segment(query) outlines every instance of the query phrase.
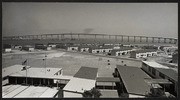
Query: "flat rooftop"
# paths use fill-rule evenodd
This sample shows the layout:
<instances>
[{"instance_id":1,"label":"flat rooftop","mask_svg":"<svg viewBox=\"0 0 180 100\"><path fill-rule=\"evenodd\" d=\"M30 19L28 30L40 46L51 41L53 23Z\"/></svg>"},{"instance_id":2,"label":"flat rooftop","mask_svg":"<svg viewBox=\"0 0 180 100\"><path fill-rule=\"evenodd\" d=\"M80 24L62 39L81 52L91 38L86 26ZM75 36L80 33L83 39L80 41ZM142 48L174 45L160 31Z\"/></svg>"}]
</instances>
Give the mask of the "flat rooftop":
<instances>
[{"instance_id":1,"label":"flat rooftop","mask_svg":"<svg viewBox=\"0 0 180 100\"><path fill-rule=\"evenodd\" d=\"M150 76L149 76L142 70L140 68L128 66L117 65L117 68L121 78L128 93L130 94L145 95L146 95L147 92L150 92L150 86L143 80L146 78L150 78Z\"/></svg>"},{"instance_id":2,"label":"flat rooftop","mask_svg":"<svg viewBox=\"0 0 180 100\"><path fill-rule=\"evenodd\" d=\"M62 68L45 68L47 69L43 68L38 68L32 67L28 69L27 70L27 77L36 78L40 78L53 79L62 80L60 79L65 80L69 80L73 77L71 76L57 75L55 75L56 73L62 70ZM26 77L26 70L17 70L19 71L9 74L9 76L14 77ZM15 68L14 66L13 68ZM9 70L11 70L10 68Z\"/></svg>"},{"instance_id":3,"label":"flat rooftop","mask_svg":"<svg viewBox=\"0 0 180 100\"><path fill-rule=\"evenodd\" d=\"M100 91L102 95L101 94L100 98L119 98L119 96L117 90L100 90Z\"/></svg>"},{"instance_id":4,"label":"flat rooftop","mask_svg":"<svg viewBox=\"0 0 180 100\"><path fill-rule=\"evenodd\" d=\"M162 65L154 61L142 61L142 62L151 67L158 68L170 69L169 68L169 67Z\"/></svg>"},{"instance_id":5,"label":"flat rooftop","mask_svg":"<svg viewBox=\"0 0 180 100\"><path fill-rule=\"evenodd\" d=\"M27 69L27 77L43 77L48 76L46 77L50 76L54 76L58 71L62 70L62 68L37 68L34 67ZM15 73L9 75L11 76L21 76L26 77L26 70L22 70Z\"/></svg>"},{"instance_id":6,"label":"flat rooftop","mask_svg":"<svg viewBox=\"0 0 180 100\"><path fill-rule=\"evenodd\" d=\"M2 97L5 98L40 98L38 97L45 98L53 98L58 91L59 90L47 87L34 86L30 86L14 85L6 85L8 86L3 86L2 91L2 95L3 93Z\"/></svg>"},{"instance_id":7,"label":"flat rooftop","mask_svg":"<svg viewBox=\"0 0 180 100\"><path fill-rule=\"evenodd\" d=\"M24 66L22 65L12 65L14 66L10 66L2 69L2 77L6 77L7 76L13 74L22 70ZM26 66L29 67L31 66Z\"/></svg>"},{"instance_id":8,"label":"flat rooftop","mask_svg":"<svg viewBox=\"0 0 180 100\"><path fill-rule=\"evenodd\" d=\"M119 49L113 49L112 52L122 51L131 50L134 48L121 48Z\"/></svg>"},{"instance_id":9,"label":"flat rooftop","mask_svg":"<svg viewBox=\"0 0 180 100\"><path fill-rule=\"evenodd\" d=\"M97 74L98 68L83 67L82 66L74 76L67 84L63 89L65 92L64 91L64 96L65 98L72 97L82 97L82 94L78 94L78 93L82 93L86 90L91 90L94 86L95 88L96 79L95 81ZM69 91L71 92L68 92Z\"/></svg>"},{"instance_id":10,"label":"flat rooftop","mask_svg":"<svg viewBox=\"0 0 180 100\"><path fill-rule=\"evenodd\" d=\"M97 76L98 68L84 67L85 66L81 67L78 71L74 76L74 77L79 78L90 79L95 80Z\"/></svg>"},{"instance_id":11,"label":"flat rooftop","mask_svg":"<svg viewBox=\"0 0 180 100\"><path fill-rule=\"evenodd\" d=\"M73 93L74 92L82 93L86 90L91 90L94 86L95 88L95 82L97 81L89 79L79 78L74 77L74 78L71 79L63 89L63 90L68 91L73 91L71 92L65 92L64 95L65 98L70 97L78 97L76 96L80 97L78 96L82 97L82 95L81 94Z\"/></svg>"}]
</instances>

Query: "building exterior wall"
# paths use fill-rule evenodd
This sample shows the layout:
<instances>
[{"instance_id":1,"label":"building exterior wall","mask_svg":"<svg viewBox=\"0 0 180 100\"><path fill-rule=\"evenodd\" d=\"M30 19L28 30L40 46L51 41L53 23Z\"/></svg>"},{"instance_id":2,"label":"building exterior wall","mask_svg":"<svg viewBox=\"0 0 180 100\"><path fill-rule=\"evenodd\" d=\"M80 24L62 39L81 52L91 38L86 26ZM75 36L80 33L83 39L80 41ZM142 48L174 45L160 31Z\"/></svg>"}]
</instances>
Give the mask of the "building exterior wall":
<instances>
[{"instance_id":1,"label":"building exterior wall","mask_svg":"<svg viewBox=\"0 0 180 100\"><path fill-rule=\"evenodd\" d=\"M129 98L145 98L145 96L137 95L133 94L129 94Z\"/></svg>"},{"instance_id":2,"label":"building exterior wall","mask_svg":"<svg viewBox=\"0 0 180 100\"><path fill-rule=\"evenodd\" d=\"M11 48L6 48L4 49L6 53L10 53L12 51Z\"/></svg>"},{"instance_id":3,"label":"building exterior wall","mask_svg":"<svg viewBox=\"0 0 180 100\"><path fill-rule=\"evenodd\" d=\"M29 51L34 51L34 48L29 48Z\"/></svg>"},{"instance_id":4,"label":"building exterior wall","mask_svg":"<svg viewBox=\"0 0 180 100\"><path fill-rule=\"evenodd\" d=\"M53 48L51 47L47 47L47 50L51 50Z\"/></svg>"},{"instance_id":5,"label":"building exterior wall","mask_svg":"<svg viewBox=\"0 0 180 100\"><path fill-rule=\"evenodd\" d=\"M22 46L14 46L15 49L22 49Z\"/></svg>"},{"instance_id":6,"label":"building exterior wall","mask_svg":"<svg viewBox=\"0 0 180 100\"><path fill-rule=\"evenodd\" d=\"M165 75L154 68L149 66L144 63L142 63L142 69L151 76L158 79L166 79L171 81L172 82L173 82L175 88L174 89L176 93L178 88L177 82L176 82L168 77L168 76ZM153 68L155 70L155 74L153 74Z\"/></svg>"},{"instance_id":7,"label":"building exterior wall","mask_svg":"<svg viewBox=\"0 0 180 100\"><path fill-rule=\"evenodd\" d=\"M78 51L78 47L67 47L67 50L70 51Z\"/></svg>"},{"instance_id":8,"label":"building exterior wall","mask_svg":"<svg viewBox=\"0 0 180 100\"><path fill-rule=\"evenodd\" d=\"M113 49L120 49L120 47L118 46L114 46Z\"/></svg>"},{"instance_id":9,"label":"building exterior wall","mask_svg":"<svg viewBox=\"0 0 180 100\"><path fill-rule=\"evenodd\" d=\"M130 57L135 58L145 58L153 56L156 56L157 54L157 52L149 52L141 53L131 52Z\"/></svg>"},{"instance_id":10,"label":"building exterior wall","mask_svg":"<svg viewBox=\"0 0 180 100\"><path fill-rule=\"evenodd\" d=\"M136 52L131 52L130 54L130 58L136 58Z\"/></svg>"},{"instance_id":11,"label":"building exterior wall","mask_svg":"<svg viewBox=\"0 0 180 100\"><path fill-rule=\"evenodd\" d=\"M92 49L92 53L110 53L112 49Z\"/></svg>"},{"instance_id":12,"label":"building exterior wall","mask_svg":"<svg viewBox=\"0 0 180 100\"><path fill-rule=\"evenodd\" d=\"M28 51L34 51L34 48L32 47L24 47L21 49Z\"/></svg>"},{"instance_id":13,"label":"building exterior wall","mask_svg":"<svg viewBox=\"0 0 180 100\"><path fill-rule=\"evenodd\" d=\"M80 48L80 52L89 52L89 48Z\"/></svg>"}]
</instances>

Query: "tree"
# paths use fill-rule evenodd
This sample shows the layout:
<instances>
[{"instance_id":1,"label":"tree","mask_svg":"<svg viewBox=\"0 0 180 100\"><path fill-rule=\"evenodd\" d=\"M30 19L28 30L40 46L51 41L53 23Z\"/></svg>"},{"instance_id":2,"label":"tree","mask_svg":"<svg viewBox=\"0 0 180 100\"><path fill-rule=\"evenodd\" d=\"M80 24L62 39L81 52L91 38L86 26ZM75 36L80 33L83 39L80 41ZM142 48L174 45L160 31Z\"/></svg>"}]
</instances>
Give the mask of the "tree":
<instances>
[{"instance_id":1,"label":"tree","mask_svg":"<svg viewBox=\"0 0 180 100\"><path fill-rule=\"evenodd\" d=\"M146 97L166 97L164 92L160 89L156 88L152 88L152 86L149 93L147 93Z\"/></svg>"},{"instance_id":2,"label":"tree","mask_svg":"<svg viewBox=\"0 0 180 100\"><path fill-rule=\"evenodd\" d=\"M88 98L98 98L102 95L98 89L94 88L90 89L92 90L85 90L83 94L82 93L83 97Z\"/></svg>"}]
</instances>

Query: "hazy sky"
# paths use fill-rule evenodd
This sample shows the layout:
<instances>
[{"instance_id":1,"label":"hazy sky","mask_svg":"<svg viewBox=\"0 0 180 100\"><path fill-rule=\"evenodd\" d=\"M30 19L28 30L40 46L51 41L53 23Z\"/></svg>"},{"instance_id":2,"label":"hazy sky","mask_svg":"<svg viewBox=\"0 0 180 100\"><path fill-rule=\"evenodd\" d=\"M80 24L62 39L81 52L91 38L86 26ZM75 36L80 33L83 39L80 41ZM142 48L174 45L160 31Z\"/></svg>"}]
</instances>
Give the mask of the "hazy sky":
<instances>
[{"instance_id":1,"label":"hazy sky","mask_svg":"<svg viewBox=\"0 0 180 100\"><path fill-rule=\"evenodd\" d=\"M172 37L177 38L178 34L178 3L3 3L2 16L3 26L2 28L3 36L16 35L39 34L54 33L73 32L80 33L84 32L93 33L118 34L127 35L136 35L155 36Z\"/></svg>"}]
</instances>

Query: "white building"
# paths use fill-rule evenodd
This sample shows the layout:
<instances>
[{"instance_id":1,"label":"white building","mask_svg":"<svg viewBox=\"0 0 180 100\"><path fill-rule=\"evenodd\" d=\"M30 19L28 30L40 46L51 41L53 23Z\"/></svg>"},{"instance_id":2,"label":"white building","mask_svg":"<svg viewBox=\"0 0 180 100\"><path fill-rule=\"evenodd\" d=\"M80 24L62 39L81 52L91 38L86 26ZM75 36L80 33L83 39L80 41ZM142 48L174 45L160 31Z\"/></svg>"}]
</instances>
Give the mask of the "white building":
<instances>
[{"instance_id":1,"label":"white building","mask_svg":"<svg viewBox=\"0 0 180 100\"><path fill-rule=\"evenodd\" d=\"M111 55L114 56L118 56L130 54L131 51L135 51L133 49L129 48L123 48L121 49L115 49L111 51Z\"/></svg>"},{"instance_id":2,"label":"white building","mask_svg":"<svg viewBox=\"0 0 180 100\"><path fill-rule=\"evenodd\" d=\"M153 56L157 56L157 51L155 50L150 50L146 49L148 50L140 50L132 51L130 55L131 58L145 58Z\"/></svg>"},{"instance_id":3,"label":"white building","mask_svg":"<svg viewBox=\"0 0 180 100\"><path fill-rule=\"evenodd\" d=\"M95 54L102 53L110 53L113 49L113 47L111 46L103 46L101 47L91 47L89 50L90 53L97 53Z\"/></svg>"},{"instance_id":4,"label":"white building","mask_svg":"<svg viewBox=\"0 0 180 100\"><path fill-rule=\"evenodd\" d=\"M5 53L9 53L13 50L10 48L5 48L4 51Z\"/></svg>"},{"instance_id":5,"label":"white building","mask_svg":"<svg viewBox=\"0 0 180 100\"><path fill-rule=\"evenodd\" d=\"M26 51L31 51L29 52L34 51L34 47L33 47L29 45L25 45L27 46L23 46L22 49Z\"/></svg>"},{"instance_id":6,"label":"white building","mask_svg":"<svg viewBox=\"0 0 180 100\"><path fill-rule=\"evenodd\" d=\"M67 51L78 51L78 46L67 46Z\"/></svg>"},{"instance_id":7,"label":"white building","mask_svg":"<svg viewBox=\"0 0 180 100\"><path fill-rule=\"evenodd\" d=\"M22 46L18 45L16 45L15 44L14 49L22 49Z\"/></svg>"}]
</instances>

